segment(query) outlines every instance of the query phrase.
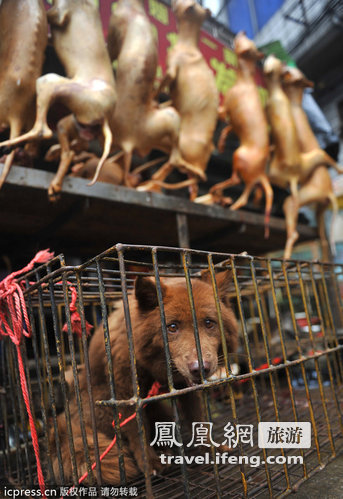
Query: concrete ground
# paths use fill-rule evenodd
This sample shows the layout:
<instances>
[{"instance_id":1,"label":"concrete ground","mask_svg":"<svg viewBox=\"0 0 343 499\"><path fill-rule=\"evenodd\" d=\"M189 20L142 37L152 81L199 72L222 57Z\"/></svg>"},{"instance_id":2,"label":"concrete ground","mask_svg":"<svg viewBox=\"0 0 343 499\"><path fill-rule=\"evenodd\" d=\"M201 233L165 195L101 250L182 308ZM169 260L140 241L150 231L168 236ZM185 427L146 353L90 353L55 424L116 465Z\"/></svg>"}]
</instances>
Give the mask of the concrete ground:
<instances>
[{"instance_id":1,"label":"concrete ground","mask_svg":"<svg viewBox=\"0 0 343 499\"><path fill-rule=\"evenodd\" d=\"M324 469L317 473L304 483L300 487L294 495L299 499L343 499L343 454L341 454L333 461L327 465Z\"/></svg>"}]
</instances>

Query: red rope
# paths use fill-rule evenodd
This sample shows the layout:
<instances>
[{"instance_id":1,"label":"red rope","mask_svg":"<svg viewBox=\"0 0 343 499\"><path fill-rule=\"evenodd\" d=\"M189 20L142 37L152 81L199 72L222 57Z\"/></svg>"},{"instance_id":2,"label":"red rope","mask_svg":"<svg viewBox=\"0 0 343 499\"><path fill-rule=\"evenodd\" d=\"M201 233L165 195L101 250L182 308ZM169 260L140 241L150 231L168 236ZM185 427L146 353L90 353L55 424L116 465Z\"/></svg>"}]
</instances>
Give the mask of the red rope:
<instances>
[{"instance_id":1,"label":"red rope","mask_svg":"<svg viewBox=\"0 0 343 499\"><path fill-rule=\"evenodd\" d=\"M43 497L45 497L45 484L40 459L38 439L33 415L31 410L27 383L22 355L20 347L23 336L31 337L31 328L28 316L22 287L22 283L18 283L17 277L33 269L36 263L45 263L53 258L54 254L49 252L49 250L44 250L37 253L30 263L22 269L12 273L0 282L0 337L8 336L16 347L20 380L22 393L29 420L32 440L37 466L38 481ZM11 326L8 322L10 316Z\"/></svg>"},{"instance_id":2,"label":"red rope","mask_svg":"<svg viewBox=\"0 0 343 499\"><path fill-rule=\"evenodd\" d=\"M149 398L158 394L161 392L161 387L160 383L155 381L150 389L146 398ZM116 442L116 435L106 449L100 456L100 460L101 462L110 451L113 447ZM135 418L137 414L135 411L134 413L119 424L120 427L122 427ZM88 472L85 472L81 477L78 482L79 484L83 482L88 476ZM74 485L68 490L67 495L76 487ZM94 462L91 467L92 470L94 470L96 466L96 462ZM119 418L121 418L121 414L119 412ZM112 424L114 427L114 420ZM62 499L64 498L59 498Z\"/></svg>"},{"instance_id":3,"label":"red rope","mask_svg":"<svg viewBox=\"0 0 343 499\"><path fill-rule=\"evenodd\" d=\"M81 318L77 309L76 303L78 295L75 287L71 285L67 282L71 291L72 297L71 302L69 307L71 314L71 324L72 332L76 334L80 339L82 336ZM86 336L90 335L93 326L86 321L85 322ZM67 323L65 323L62 330L64 332L68 332L68 327ZM62 284L61 282L56 284Z\"/></svg>"},{"instance_id":4,"label":"red rope","mask_svg":"<svg viewBox=\"0 0 343 499\"><path fill-rule=\"evenodd\" d=\"M281 357L276 357L272 359L271 364L274 366L280 364L282 360ZM254 369L256 371L258 371L266 369L270 367L268 363L264 363ZM239 380L239 383L243 383L247 382L247 381L252 378L244 378Z\"/></svg>"}]
</instances>

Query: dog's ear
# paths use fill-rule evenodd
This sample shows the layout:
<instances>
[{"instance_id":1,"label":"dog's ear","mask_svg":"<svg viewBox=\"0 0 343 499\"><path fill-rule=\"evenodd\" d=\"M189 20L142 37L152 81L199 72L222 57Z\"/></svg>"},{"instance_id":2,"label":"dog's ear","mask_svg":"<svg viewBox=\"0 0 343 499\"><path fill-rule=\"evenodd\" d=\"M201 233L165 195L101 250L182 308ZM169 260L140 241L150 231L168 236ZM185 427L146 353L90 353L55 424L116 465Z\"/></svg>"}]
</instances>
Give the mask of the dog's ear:
<instances>
[{"instance_id":1,"label":"dog's ear","mask_svg":"<svg viewBox=\"0 0 343 499\"><path fill-rule=\"evenodd\" d=\"M228 269L215 274L219 298L225 306L222 310L222 317L224 321L224 329L227 346L229 352L236 352L238 341L238 326L236 318L231 306L228 294L233 280L232 271ZM212 286L212 283L210 271L207 269L201 272L201 279L208 283ZM222 353L222 348L220 345L220 353Z\"/></svg>"},{"instance_id":2,"label":"dog's ear","mask_svg":"<svg viewBox=\"0 0 343 499\"><path fill-rule=\"evenodd\" d=\"M216 274L216 279L219 297L224 303L228 303L229 302L228 295L231 283L232 284L233 279L231 270L226 270L224 271Z\"/></svg>"},{"instance_id":3,"label":"dog's ear","mask_svg":"<svg viewBox=\"0 0 343 499\"><path fill-rule=\"evenodd\" d=\"M142 276L137 276L135 283L135 296L137 300L140 311L147 312L154 309L158 306L158 302L157 293L155 282L148 277ZM162 297L165 292L165 285L161 282Z\"/></svg>"},{"instance_id":4,"label":"dog's ear","mask_svg":"<svg viewBox=\"0 0 343 499\"><path fill-rule=\"evenodd\" d=\"M230 285L232 282L232 274L231 270L224 270L226 271L215 273L215 277L217 285L219 299L225 303L227 300L227 296L229 291ZM201 272L201 278L206 282L212 285L211 276L210 271L207 269Z\"/></svg>"}]
</instances>

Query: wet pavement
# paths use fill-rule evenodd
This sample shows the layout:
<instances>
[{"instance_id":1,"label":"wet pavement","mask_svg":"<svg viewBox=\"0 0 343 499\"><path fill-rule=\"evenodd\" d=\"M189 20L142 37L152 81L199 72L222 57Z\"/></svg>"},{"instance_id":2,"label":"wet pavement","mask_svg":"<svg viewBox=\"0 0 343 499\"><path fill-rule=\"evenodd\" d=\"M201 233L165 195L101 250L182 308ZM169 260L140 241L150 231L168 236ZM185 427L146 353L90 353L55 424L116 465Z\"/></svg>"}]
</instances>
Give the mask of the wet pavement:
<instances>
[{"instance_id":1,"label":"wet pavement","mask_svg":"<svg viewBox=\"0 0 343 499\"><path fill-rule=\"evenodd\" d=\"M318 498L323 499L343 499L343 454L341 454L324 468L324 469L314 475L302 485L294 495L299 499L314 499Z\"/></svg>"}]
</instances>

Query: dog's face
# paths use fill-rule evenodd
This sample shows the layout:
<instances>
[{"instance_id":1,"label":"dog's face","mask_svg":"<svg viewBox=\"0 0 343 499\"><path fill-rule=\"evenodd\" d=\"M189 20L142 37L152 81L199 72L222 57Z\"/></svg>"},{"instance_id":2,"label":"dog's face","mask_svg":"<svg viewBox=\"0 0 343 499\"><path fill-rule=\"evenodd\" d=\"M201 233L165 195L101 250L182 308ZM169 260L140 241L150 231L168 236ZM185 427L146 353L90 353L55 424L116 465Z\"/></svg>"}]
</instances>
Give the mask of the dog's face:
<instances>
[{"instance_id":1,"label":"dog's face","mask_svg":"<svg viewBox=\"0 0 343 499\"><path fill-rule=\"evenodd\" d=\"M177 278L161 279L161 286L169 348L171 356L174 384L189 385L201 382L200 367L195 340L193 318L185 279ZM150 372L154 371L155 379L165 383L166 377L166 363L163 342L160 313L154 280L144 277L140 277L136 279L135 292L140 318L139 336L135 335L135 342L140 344L136 350L137 360L148 366ZM210 377L216 370L222 358L222 342L216 305L210 276L206 272L200 278L192 278L192 289L205 377ZM231 274L227 271L216 275L218 294L227 347L229 352L235 351L237 342L237 323L226 296L231 278Z\"/></svg>"}]
</instances>

